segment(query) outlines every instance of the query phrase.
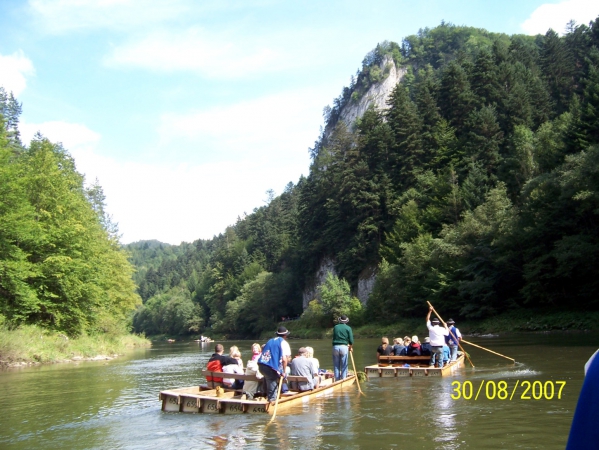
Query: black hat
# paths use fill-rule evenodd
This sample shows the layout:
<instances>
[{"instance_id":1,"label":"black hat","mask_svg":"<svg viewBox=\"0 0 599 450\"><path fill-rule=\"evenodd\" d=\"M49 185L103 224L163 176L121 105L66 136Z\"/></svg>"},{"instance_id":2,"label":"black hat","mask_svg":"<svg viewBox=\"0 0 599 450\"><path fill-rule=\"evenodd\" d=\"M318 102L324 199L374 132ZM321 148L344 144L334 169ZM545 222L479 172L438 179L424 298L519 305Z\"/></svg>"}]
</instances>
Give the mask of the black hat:
<instances>
[{"instance_id":1,"label":"black hat","mask_svg":"<svg viewBox=\"0 0 599 450\"><path fill-rule=\"evenodd\" d=\"M345 315L341 315L338 319L339 324L340 323L344 323L345 324L349 322L349 318Z\"/></svg>"},{"instance_id":2,"label":"black hat","mask_svg":"<svg viewBox=\"0 0 599 450\"><path fill-rule=\"evenodd\" d=\"M280 326L277 331L276 334L280 336L285 336L291 333L285 328L286 327Z\"/></svg>"},{"instance_id":3,"label":"black hat","mask_svg":"<svg viewBox=\"0 0 599 450\"><path fill-rule=\"evenodd\" d=\"M446 323L449 324L455 324L455 321L454 320L450 318Z\"/></svg>"},{"instance_id":4,"label":"black hat","mask_svg":"<svg viewBox=\"0 0 599 450\"><path fill-rule=\"evenodd\" d=\"M433 318L431 321L431 323L439 323L439 319L437 318Z\"/></svg>"}]
</instances>

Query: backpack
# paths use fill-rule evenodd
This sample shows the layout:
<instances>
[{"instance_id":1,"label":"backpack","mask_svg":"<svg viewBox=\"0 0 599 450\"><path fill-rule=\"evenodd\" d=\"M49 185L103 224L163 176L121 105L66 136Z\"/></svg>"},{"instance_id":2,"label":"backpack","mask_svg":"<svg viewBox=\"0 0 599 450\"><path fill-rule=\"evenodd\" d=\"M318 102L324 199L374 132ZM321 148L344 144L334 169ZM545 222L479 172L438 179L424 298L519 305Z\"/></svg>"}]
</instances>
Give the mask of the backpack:
<instances>
[{"instance_id":1,"label":"backpack","mask_svg":"<svg viewBox=\"0 0 599 450\"><path fill-rule=\"evenodd\" d=\"M220 360L218 359L214 359L216 360L209 361L207 366L207 370L214 372L222 372L222 364ZM214 382L221 383L223 382L223 378L215 377L208 375L207 374L206 379L209 382Z\"/></svg>"}]
</instances>

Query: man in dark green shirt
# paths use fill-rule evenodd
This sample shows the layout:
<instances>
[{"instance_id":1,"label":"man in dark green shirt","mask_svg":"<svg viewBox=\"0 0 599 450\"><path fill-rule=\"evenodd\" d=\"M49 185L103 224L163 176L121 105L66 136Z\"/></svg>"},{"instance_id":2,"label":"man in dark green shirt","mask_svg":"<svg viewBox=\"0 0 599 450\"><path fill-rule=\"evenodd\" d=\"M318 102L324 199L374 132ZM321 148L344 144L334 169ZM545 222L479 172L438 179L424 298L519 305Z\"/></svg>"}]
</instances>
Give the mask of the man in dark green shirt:
<instances>
[{"instance_id":1,"label":"man in dark green shirt","mask_svg":"<svg viewBox=\"0 0 599 450\"><path fill-rule=\"evenodd\" d=\"M352 329L346 324L350 321L346 315L341 315L338 319L338 324L333 327L333 360L335 381L347 378L348 364L348 352L352 350L352 346L354 341Z\"/></svg>"}]
</instances>

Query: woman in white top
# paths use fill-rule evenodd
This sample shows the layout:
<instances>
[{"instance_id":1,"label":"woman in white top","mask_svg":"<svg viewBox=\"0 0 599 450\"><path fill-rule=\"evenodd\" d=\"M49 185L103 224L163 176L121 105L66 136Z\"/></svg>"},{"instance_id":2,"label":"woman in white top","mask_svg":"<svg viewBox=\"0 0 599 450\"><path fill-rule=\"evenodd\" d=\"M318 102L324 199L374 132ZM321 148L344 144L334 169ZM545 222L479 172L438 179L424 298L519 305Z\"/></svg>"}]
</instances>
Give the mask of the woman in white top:
<instances>
[{"instance_id":1,"label":"woman in white top","mask_svg":"<svg viewBox=\"0 0 599 450\"><path fill-rule=\"evenodd\" d=\"M237 346L233 346L230 350L230 356L239 362L236 364L230 364L221 368L224 373L238 374L243 375L245 372L243 366L243 362L241 358L241 354ZM237 380L233 378L223 378L223 385L228 388L239 389L243 386L243 380Z\"/></svg>"}]
</instances>

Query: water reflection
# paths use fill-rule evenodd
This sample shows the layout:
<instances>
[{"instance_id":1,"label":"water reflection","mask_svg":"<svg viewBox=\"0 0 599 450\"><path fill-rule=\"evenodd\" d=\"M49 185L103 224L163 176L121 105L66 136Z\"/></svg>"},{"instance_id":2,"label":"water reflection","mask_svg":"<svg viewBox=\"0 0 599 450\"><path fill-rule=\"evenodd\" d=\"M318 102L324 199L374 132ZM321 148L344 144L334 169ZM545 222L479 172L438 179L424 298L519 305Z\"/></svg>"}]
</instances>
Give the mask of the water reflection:
<instances>
[{"instance_id":1,"label":"water reflection","mask_svg":"<svg viewBox=\"0 0 599 450\"><path fill-rule=\"evenodd\" d=\"M449 379L442 384L442 391L441 395L434 394L433 406L432 424L436 432L433 441L447 445L437 448L458 448L455 445L460 435L457 425L456 417L457 413L456 402L452 397L453 390L453 386L447 382ZM460 426L468 426L463 421Z\"/></svg>"}]
</instances>

